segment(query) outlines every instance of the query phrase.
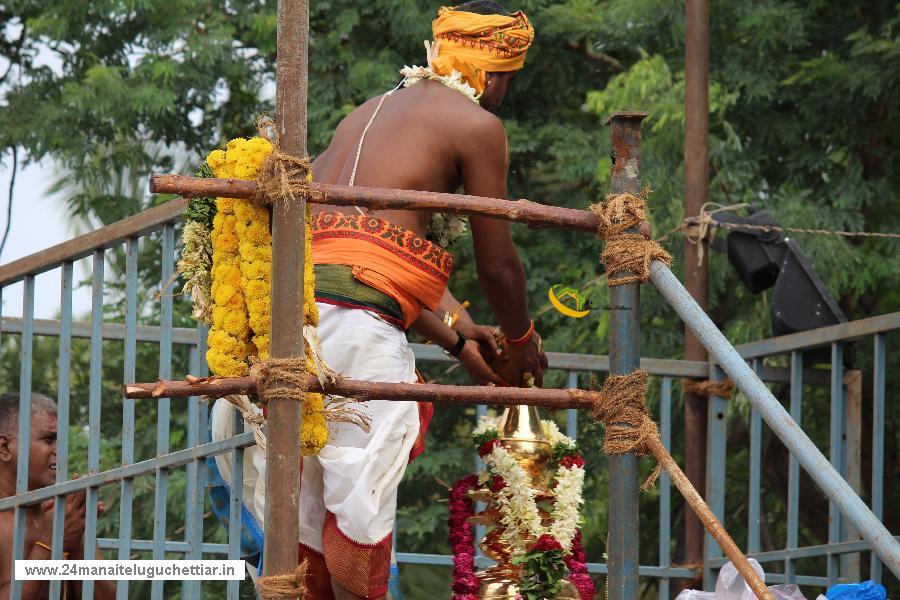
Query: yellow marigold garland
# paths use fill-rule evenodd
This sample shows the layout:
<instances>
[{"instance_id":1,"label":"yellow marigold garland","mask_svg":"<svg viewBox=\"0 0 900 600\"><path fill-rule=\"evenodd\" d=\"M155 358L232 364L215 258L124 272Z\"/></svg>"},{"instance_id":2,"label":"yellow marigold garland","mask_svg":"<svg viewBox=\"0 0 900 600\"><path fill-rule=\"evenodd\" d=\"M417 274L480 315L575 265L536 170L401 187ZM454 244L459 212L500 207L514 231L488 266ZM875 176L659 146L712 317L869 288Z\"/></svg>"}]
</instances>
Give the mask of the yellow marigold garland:
<instances>
[{"instance_id":1,"label":"yellow marigold garland","mask_svg":"<svg viewBox=\"0 0 900 600\"><path fill-rule=\"evenodd\" d=\"M301 454L306 455L316 455L327 442L328 434L324 411L324 395L316 393L308 393L303 405L301 428ZM307 204L306 213L306 227L304 277L304 320L306 325L316 327L319 320L319 314L317 306L314 300L315 295L314 274L311 243L311 207ZM308 367L313 370L313 357L311 344L307 343L305 349Z\"/></svg>"},{"instance_id":2,"label":"yellow marigold garland","mask_svg":"<svg viewBox=\"0 0 900 600\"><path fill-rule=\"evenodd\" d=\"M212 323L208 340L207 361L213 373L220 376L242 376L249 372L249 357L254 356L265 360L269 355L270 303L272 249L268 209L249 200L216 198L218 212L213 220L212 241ZM238 138L230 141L225 150L214 150L206 160L215 178L255 179L264 160L273 150L268 139L256 137L249 140ZM324 395L309 392L302 408L301 452L305 455L316 455L327 442L328 434L324 410ZM307 208L307 223L304 297L305 301L304 316L306 325L317 326L318 312L314 297L314 278L310 231L311 211ZM306 352L309 370L313 370L312 348L307 343Z\"/></svg>"}]
</instances>

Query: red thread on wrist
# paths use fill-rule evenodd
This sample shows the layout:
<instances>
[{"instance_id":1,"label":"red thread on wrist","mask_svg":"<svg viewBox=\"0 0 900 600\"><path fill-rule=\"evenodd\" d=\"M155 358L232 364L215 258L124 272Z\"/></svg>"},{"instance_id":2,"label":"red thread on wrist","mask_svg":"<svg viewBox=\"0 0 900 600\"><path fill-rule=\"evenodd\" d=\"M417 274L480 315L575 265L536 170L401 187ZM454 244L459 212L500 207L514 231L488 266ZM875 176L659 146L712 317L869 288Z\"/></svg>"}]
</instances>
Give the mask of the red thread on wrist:
<instances>
[{"instance_id":1,"label":"red thread on wrist","mask_svg":"<svg viewBox=\"0 0 900 600\"><path fill-rule=\"evenodd\" d=\"M535 330L534 321L532 320L529 327L528 331L524 335L517 339L513 339L507 338L506 341L509 345L517 346L518 345L523 345L530 341L534 334Z\"/></svg>"}]
</instances>

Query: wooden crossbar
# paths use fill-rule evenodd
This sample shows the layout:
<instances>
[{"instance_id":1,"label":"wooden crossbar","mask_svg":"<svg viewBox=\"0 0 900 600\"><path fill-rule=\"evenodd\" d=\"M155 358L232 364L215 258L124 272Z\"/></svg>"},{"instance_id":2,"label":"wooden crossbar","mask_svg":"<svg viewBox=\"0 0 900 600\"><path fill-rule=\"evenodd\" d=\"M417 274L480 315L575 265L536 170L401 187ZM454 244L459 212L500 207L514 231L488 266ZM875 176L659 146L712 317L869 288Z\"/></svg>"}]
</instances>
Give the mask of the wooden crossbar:
<instances>
[{"instance_id":1,"label":"wooden crossbar","mask_svg":"<svg viewBox=\"0 0 900 600\"><path fill-rule=\"evenodd\" d=\"M522 223L534 228L555 228L598 232L600 219L590 211L546 205L527 200L506 200L459 194L324 184L313 182L310 186L311 190L324 193L324 200L310 198L310 202L315 202L341 206L357 206L375 210L423 210L480 215ZM167 174L153 174L150 181L150 192L155 193L165 193L191 197L203 197L252 198L257 190L256 182L247 180L206 178Z\"/></svg>"}]
</instances>

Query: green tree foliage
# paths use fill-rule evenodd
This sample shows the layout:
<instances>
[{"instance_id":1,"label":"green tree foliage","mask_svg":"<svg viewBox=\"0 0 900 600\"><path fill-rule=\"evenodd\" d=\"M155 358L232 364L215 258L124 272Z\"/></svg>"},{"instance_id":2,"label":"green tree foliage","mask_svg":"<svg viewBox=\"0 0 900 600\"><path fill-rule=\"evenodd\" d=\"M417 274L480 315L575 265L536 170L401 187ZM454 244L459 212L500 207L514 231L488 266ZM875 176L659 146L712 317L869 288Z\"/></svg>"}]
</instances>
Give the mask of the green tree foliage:
<instances>
[{"instance_id":1,"label":"green tree foliage","mask_svg":"<svg viewBox=\"0 0 900 600\"><path fill-rule=\"evenodd\" d=\"M275 1L179 0L15 0L0 7L3 100L0 104L0 148L17 147L27 161L50 157L63 168L61 189L73 215L93 223L107 223L169 198L148 199L122 183L155 170L194 171L210 149L235 136L252 134L254 115L272 109L276 30ZM746 202L768 209L783 225L844 230L898 231L900 181L898 75L900 5L883 0L844 3L780 0L711 1L710 141L711 200L724 205ZM521 0L510 8L524 8L534 21L538 38L500 113L511 139L510 195L580 209L609 190L609 135L601 122L615 109L646 110L642 178L656 189L650 200L654 230L660 235L677 226L683 216L684 36L681 3L640 0ZM366 99L396 85L400 66L423 63L429 23L439 3L425 0L317 0L311 3L309 142L311 154L323 151L337 122ZM527 271L531 306L549 350L607 353L609 314L601 313L576 321L554 312L545 300L549 285L579 286L596 306L608 302L594 238L570 232L529 230L515 227ZM444 491L434 478L450 481L473 468L467 440L475 410L438 410L429 433L430 451L410 465L399 512L399 541L401 550L446 551ZM849 319L897 310L898 246L895 242L801 235L797 239ZM711 256L711 314L735 343L769 336L771 312L765 295L753 297L741 288L724 256ZM642 354L677 359L682 347L681 325L658 295L647 289L642 302ZM729 409L737 418L730 432L729 505L739 507L746 496L746 402L739 397ZM595 469L586 486L586 546L591 557L603 554L607 515L605 471ZM451 287L458 297L471 299L476 317L490 319L478 288L470 245L463 239L453 249L460 265ZM783 499L787 468L766 469L767 534L773 544L783 543ZM823 449L827 446L828 390L808 388L803 423ZM822 543L827 512L815 492L804 489L803 543ZM889 405L887 498L900 495L898 406ZM655 560L656 495L642 496L642 560ZM447 570L409 569L408 585L446 585ZM583 421L578 424L589 459L601 465L599 431ZM141 257L143 289L159 289L158 253ZM765 437L766 464L784 465L782 445ZM16 360L7 352L3 359L5 385L15 387ZM431 365L426 370L431 379L461 381L459 373ZM855 367L869 368L869 350L856 349L850 357ZM735 515L728 523L739 542L746 533L745 519ZM678 260L682 255L682 238L674 233L665 244ZM184 302L178 302L178 323L189 324ZM45 360L52 365L55 351L38 348ZM147 314L155 314L154 297L146 294ZM83 364L74 375L85 390ZM900 523L888 513L888 526L896 532ZM111 367L109 382L118 382L121 374ZM547 383L563 385L558 373ZM681 425L675 405L675 431Z\"/></svg>"}]
</instances>

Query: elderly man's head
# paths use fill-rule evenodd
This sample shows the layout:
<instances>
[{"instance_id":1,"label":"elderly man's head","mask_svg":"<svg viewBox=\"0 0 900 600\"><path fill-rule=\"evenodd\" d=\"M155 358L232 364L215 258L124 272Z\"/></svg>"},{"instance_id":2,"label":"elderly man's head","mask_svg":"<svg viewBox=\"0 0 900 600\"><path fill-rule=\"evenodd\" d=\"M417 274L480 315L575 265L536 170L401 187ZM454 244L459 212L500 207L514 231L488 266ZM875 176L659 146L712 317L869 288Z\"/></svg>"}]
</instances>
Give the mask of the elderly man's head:
<instances>
[{"instance_id":1,"label":"elderly man's head","mask_svg":"<svg viewBox=\"0 0 900 600\"><path fill-rule=\"evenodd\" d=\"M31 425L29 451L28 488L33 490L54 484L56 479L57 445L57 406L53 400L41 394L31 394ZM0 481L7 485L15 480L17 470L19 438L18 431L20 397L17 393L0 394Z\"/></svg>"}]
</instances>

